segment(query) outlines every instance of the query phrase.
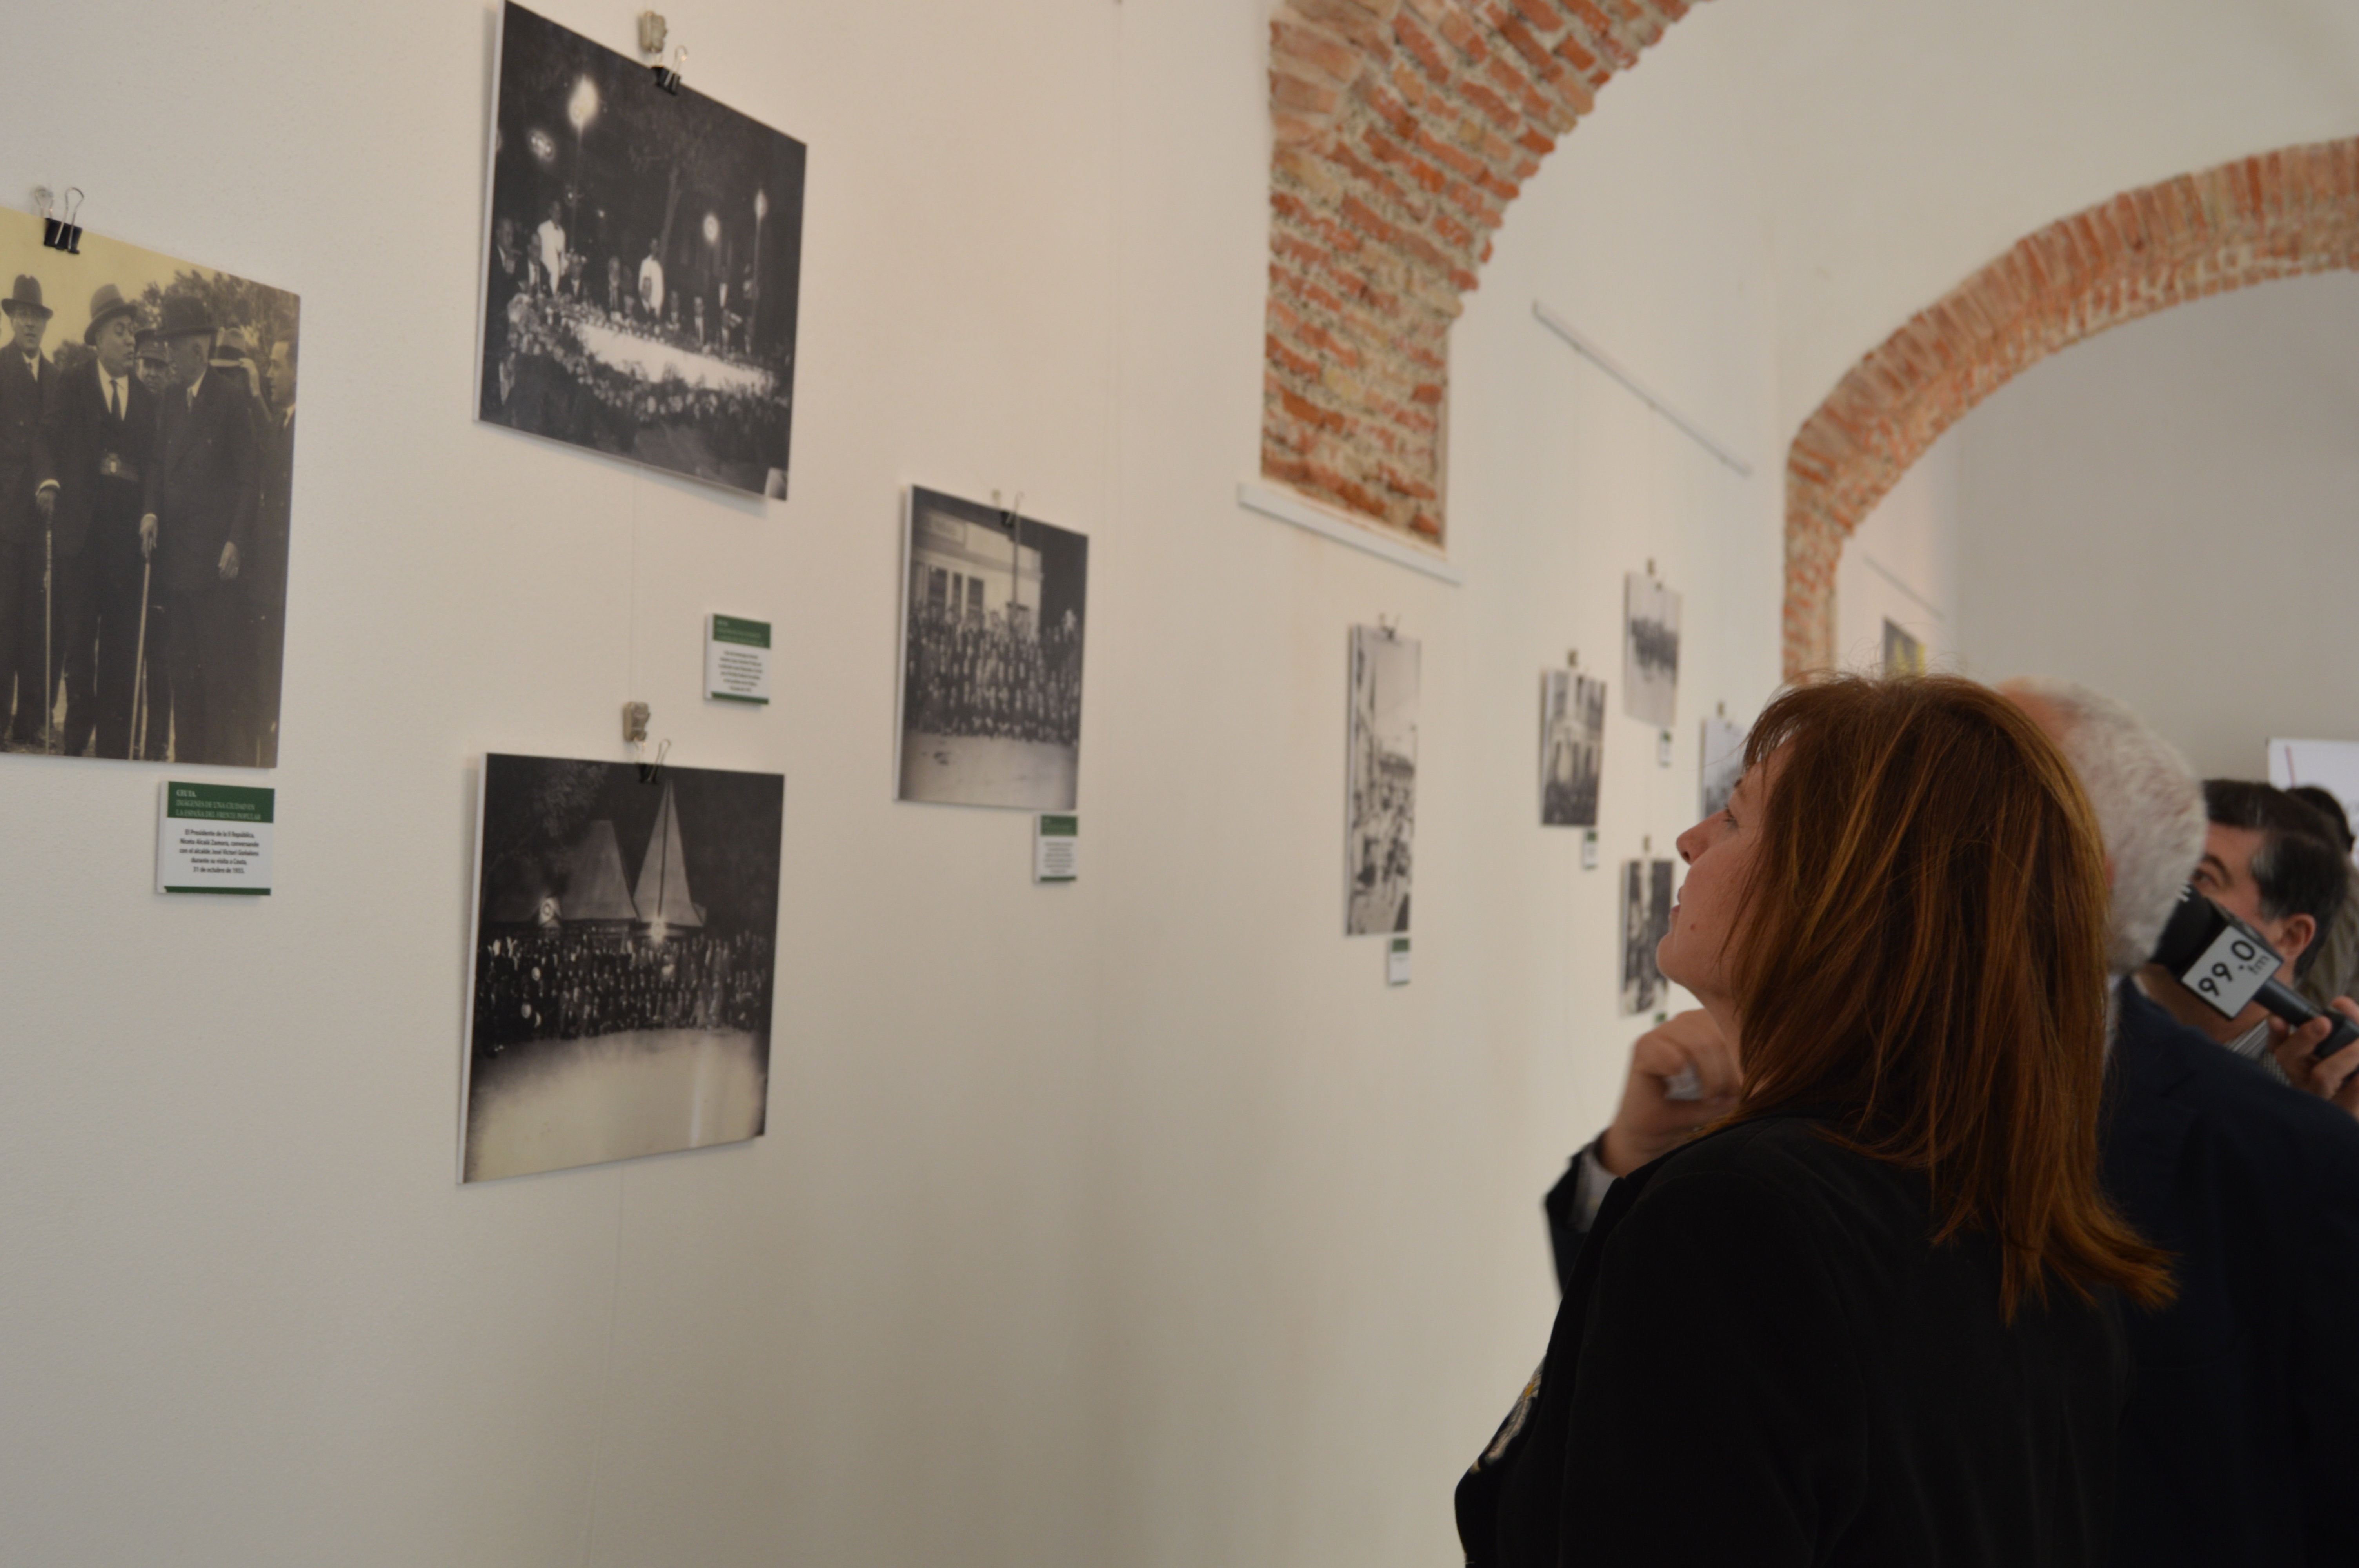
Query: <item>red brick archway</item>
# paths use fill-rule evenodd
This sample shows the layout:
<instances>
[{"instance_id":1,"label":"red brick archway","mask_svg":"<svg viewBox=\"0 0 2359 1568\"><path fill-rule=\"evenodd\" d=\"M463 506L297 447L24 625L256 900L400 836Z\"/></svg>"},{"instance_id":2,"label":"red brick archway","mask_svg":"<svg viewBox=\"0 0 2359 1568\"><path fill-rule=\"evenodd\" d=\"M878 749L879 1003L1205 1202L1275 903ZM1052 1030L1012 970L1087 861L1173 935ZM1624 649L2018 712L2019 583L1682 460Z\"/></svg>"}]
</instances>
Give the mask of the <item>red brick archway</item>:
<instances>
[{"instance_id":1,"label":"red brick archway","mask_svg":"<svg viewBox=\"0 0 2359 1568\"><path fill-rule=\"evenodd\" d=\"M1511 200L1614 72L1629 69L1689 8L1689 0L1279 0L1272 24L1271 89L1275 135L1262 472L1394 532L1441 541L1447 334Z\"/></svg>"},{"instance_id":2,"label":"red brick archway","mask_svg":"<svg viewBox=\"0 0 2359 1568\"><path fill-rule=\"evenodd\" d=\"M2359 137L2282 149L2123 193L2033 232L1918 315L1854 367L1799 430L1788 456L1783 660L1787 677L1832 665L1835 566L1848 535L1940 433L2017 373L2053 352L2116 325L2202 297L2284 277L2359 266Z\"/></svg>"}]
</instances>

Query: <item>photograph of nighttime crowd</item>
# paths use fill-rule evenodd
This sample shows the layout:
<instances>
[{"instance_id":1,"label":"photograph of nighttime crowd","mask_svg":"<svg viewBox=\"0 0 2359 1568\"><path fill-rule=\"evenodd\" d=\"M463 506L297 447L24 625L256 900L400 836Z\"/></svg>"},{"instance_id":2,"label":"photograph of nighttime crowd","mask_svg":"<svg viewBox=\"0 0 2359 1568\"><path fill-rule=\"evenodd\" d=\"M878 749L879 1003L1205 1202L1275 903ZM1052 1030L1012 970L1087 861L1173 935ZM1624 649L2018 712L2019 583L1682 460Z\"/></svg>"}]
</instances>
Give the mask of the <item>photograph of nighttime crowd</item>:
<instances>
[{"instance_id":1,"label":"photograph of nighttime crowd","mask_svg":"<svg viewBox=\"0 0 2359 1568\"><path fill-rule=\"evenodd\" d=\"M481 419L747 492L784 498L788 473L806 149L802 144L684 86L667 93L646 67L511 3L503 14L490 177L478 413Z\"/></svg>"}]
</instances>

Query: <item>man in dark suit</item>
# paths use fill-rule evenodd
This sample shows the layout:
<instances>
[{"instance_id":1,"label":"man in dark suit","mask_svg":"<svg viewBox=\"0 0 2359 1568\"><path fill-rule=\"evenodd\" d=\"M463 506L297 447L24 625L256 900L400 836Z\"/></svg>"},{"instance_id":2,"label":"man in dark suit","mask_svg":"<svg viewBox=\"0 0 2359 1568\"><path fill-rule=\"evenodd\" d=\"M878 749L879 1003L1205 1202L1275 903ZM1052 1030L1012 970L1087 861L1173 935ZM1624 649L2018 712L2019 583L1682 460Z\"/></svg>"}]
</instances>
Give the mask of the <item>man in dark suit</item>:
<instances>
[{"instance_id":1,"label":"man in dark suit","mask_svg":"<svg viewBox=\"0 0 2359 1568\"><path fill-rule=\"evenodd\" d=\"M95 351L57 374L44 422L34 501L49 521L55 553L51 665L65 687L66 711L60 751L79 756L95 734L100 756L130 756L135 670L147 600L143 580L148 559L140 539L144 471L158 414L155 397L135 374L137 308L109 283L95 292L82 341Z\"/></svg>"},{"instance_id":2,"label":"man in dark suit","mask_svg":"<svg viewBox=\"0 0 2359 1568\"><path fill-rule=\"evenodd\" d=\"M20 275L0 308L8 320L9 339L0 349L0 718L6 718L5 740L17 746L47 740L48 706L44 699L51 615L48 594L47 520L35 503L39 433L54 367L40 349L52 311L43 304L38 280Z\"/></svg>"},{"instance_id":3,"label":"man in dark suit","mask_svg":"<svg viewBox=\"0 0 2359 1568\"><path fill-rule=\"evenodd\" d=\"M255 764L255 756L235 754L250 684L243 566L253 551L260 476L251 392L227 375L212 373L210 361L218 329L203 301L189 294L167 296L157 332L166 344L177 384L164 395L156 444L146 475L141 538L155 550L168 632L167 659L172 690L172 752L176 761Z\"/></svg>"}]
</instances>

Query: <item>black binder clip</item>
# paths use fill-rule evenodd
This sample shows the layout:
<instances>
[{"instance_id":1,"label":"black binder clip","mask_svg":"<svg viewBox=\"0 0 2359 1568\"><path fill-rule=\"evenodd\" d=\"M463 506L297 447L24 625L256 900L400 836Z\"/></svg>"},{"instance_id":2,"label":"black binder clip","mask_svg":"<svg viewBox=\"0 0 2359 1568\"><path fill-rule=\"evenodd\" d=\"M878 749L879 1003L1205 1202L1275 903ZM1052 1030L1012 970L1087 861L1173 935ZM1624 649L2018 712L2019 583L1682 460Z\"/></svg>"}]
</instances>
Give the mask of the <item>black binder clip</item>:
<instances>
[{"instance_id":1,"label":"black binder clip","mask_svg":"<svg viewBox=\"0 0 2359 1568\"><path fill-rule=\"evenodd\" d=\"M687 54L684 45L674 49L672 64L668 67L659 61L652 67L656 85L666 93L676 96L680 89L682 70Z\"/></svg>"},{"instance_id":2,"label":"black binder clip","mask_svg":"<svg viewBox=\"0 0 2359 1568\"><path fill-rule=\"evenodd\" d=\"M43 246L77 255L82 230L75 222L84 194L77 188L69 188L67 194L71 203L64 207L62 217L53 208L51 196L46 189L37 189L35 194L44 223Z\"/></svg>"}]
</instances>

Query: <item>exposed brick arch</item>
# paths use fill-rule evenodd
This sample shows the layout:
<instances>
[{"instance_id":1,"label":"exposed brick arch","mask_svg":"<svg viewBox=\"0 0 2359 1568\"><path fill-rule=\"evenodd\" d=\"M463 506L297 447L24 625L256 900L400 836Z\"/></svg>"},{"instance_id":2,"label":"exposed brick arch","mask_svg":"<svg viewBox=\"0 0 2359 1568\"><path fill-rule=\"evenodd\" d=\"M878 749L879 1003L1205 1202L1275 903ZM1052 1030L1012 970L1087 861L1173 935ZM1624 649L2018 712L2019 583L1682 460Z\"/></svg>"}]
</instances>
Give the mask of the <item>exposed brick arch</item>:
<instances>
[{"instance_id":1,"label":"exposed brick arch","mask_svg":"<svg viewBox=\"0 0 2359 1568\"><path fill-rule=\"evenodd\" d=\"M1626 70L1690 7L1690 0L1279 0L1272 23L1273 206L1266 351L1263 472L1383 526L1439 544L1443 535L1442 471L1447 334L1511 200L1614 72Z\"/></svg>"},{"instance_id":2,"label":"exposed brick arch","mask_svg":"<svg viewBox=\"0 0 2359 1568\"><path fill-rule=\"evenodd\" d=\"M1832 665L1835 565L1848 535L1943 430L2016 374L2049 354L2114 326L2205 296L2286 277L2359 266L2359 137L2281 149L2121 194L2031 233L1918 315L1854 367L1796 434L1788 460L1783 665L1788 677Z\"/></svg>"}]
</instances>

